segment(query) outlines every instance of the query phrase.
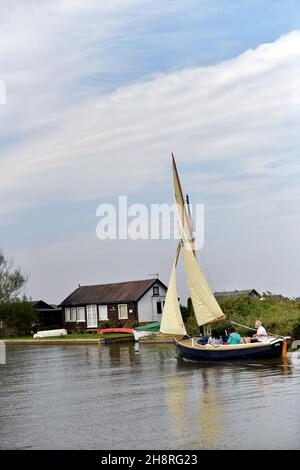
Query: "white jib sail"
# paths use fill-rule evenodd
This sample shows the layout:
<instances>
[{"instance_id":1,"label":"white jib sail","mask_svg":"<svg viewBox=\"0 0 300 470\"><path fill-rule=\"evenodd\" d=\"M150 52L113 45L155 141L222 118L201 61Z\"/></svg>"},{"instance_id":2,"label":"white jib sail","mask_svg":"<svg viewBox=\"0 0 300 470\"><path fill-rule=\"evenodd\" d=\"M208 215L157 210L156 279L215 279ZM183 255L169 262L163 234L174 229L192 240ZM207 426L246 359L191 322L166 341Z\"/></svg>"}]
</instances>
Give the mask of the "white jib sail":
<instances>
[{"instance_id":1,"label":"white jib sail","mask_svg":"<svg viewBox=\"0 0 300 470\"><path fill-rule=\"evenodd\" d=\"M185 335L187 334L180 309L176 284L176 267L180 249L180 245L179 244L177 251L175 259L173 265L170 277L161 321L160 328L160 333L179 335Z\"/></svg>"},{"instance_id":2,"label":"white jib sail","mask_svg":"<svg viewBox=\"0 0 300 470\"><path fill-rule=\"evenodd\" d=\"M189 243L184 236L183 257L188 285L197 322L199 326L205 325L214 321L224 319L225 317L209 286L203 273L193 253L190 248Z\"/></svg>"}]
</instances>

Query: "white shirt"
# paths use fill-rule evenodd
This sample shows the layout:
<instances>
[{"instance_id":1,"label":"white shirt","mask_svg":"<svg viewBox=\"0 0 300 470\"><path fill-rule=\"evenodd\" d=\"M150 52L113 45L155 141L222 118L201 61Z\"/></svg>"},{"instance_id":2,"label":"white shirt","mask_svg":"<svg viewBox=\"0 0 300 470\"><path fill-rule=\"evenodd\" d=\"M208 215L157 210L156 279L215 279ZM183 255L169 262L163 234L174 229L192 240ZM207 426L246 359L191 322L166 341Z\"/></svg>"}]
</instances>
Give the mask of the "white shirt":
<instances>
[{"instance_id":1,"label":"white shirt","mask_svg":"<svg viewBox=\"0 0 300 470\"><path fill-rule=\"evenodd\" d=\"M257 330L257 334L263 335L261 336L256 336L256 339L260 342L264 342L268 341L266 329L262 326L260 326Z\"/></svg>"},{"instance_id":2,"label":"white shirt","mask_svg":"<svg viewBox=\"0 0 300 470\"><path fill-rule=\"evenodd\" d=\"M211 337L209 337L208 342L208 344L216 345L214 346L220 345L222 344L222 340L220 339L215 338Z\"/></svg>"}]
</instances>

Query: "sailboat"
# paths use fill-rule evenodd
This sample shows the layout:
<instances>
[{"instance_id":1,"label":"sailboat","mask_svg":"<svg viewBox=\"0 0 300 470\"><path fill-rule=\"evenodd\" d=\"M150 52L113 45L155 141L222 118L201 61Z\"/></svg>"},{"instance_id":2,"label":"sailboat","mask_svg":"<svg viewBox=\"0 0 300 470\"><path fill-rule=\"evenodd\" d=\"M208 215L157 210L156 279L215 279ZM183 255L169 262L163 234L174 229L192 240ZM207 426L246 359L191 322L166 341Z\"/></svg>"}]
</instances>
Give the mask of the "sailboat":
<instances>
[{"instance_id":1,"label":"sailboat","mask_svg":"<svg viewBox=\"0 0 300 470\"><path fill-rule=\"evenodd\" d=\"M173 188L176 204L180 241L177 247L169 281L160 327L160 332L174 335L177 355L187 360L229 360L234 359L279 357L286 353L288 337L269 336L266 342L249 343L243 337L241 344L225 345L214 346L209 344L203 345L198 343L200 337L189 337L184 324L178 300L176 281L176 270L180 253L182 253L186 277L194 312L198 326L207 329L213 324L226 318L212 292L196 258L195 245L191 214L189 208L185 203L174 156L172 153Z\"/></svg>"}]
</instances>

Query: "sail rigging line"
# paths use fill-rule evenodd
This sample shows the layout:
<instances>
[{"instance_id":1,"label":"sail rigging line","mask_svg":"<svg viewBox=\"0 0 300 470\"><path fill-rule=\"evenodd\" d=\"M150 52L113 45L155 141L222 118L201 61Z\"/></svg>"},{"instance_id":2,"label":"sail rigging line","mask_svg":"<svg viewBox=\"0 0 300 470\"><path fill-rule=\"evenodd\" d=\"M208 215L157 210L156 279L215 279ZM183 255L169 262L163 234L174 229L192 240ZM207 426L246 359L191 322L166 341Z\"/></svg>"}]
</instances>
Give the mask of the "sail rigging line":
<instances>
[{"instance_id":1,"label":"sail rigging line","mask_svg":"<svg viewBox=\"0 0 300 470\"><path fill-rule=\"evenodd\" d=\"M252 328L247 326L233 321L229 321L231 324L242 327L249 330L256 331L258 331L254 328Z\"/></svg>"},{"instance_id":2,"label":"sail rigging line","mask_svg":"<svg viewBox=\"0 0 300 470\"><path fill-rule=\"evenodd\" d=\"M253 328L247 326L233 321L229 321L231 324L242 327L249 330L253 331L257 331L257 329ZM267 332L268 337L269 336L273 336L279 338L286 338L283 336L281 336L277 334L273 334L269 332Z\"/></svg>"}]
</instances>

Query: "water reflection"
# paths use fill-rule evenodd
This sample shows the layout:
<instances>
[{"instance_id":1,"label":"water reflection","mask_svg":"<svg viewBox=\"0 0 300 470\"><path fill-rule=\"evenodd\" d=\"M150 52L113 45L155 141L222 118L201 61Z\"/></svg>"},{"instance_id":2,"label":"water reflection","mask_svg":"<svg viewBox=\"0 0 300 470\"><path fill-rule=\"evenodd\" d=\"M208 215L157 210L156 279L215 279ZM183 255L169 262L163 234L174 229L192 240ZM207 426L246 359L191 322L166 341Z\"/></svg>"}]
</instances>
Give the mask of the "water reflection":
<instances>
[{"instance_id":1,"label":"water reflection","mask_svg":"<svg viewBox=\"0 0 300 470\"><path fill-rule=\"evenodd\" d=\"M207 369L202 369L195 380L186 376L179 380L174 377L168 379L166 388L167 404L176 441L176 447L181 447L184 443L188 434L192 448L214 448L218 437L222 431L222 424L225 419L226 405L221 402L218 390L218 373L214 378L208 377L209 373Z\"/></svg>"}]
</instances>

